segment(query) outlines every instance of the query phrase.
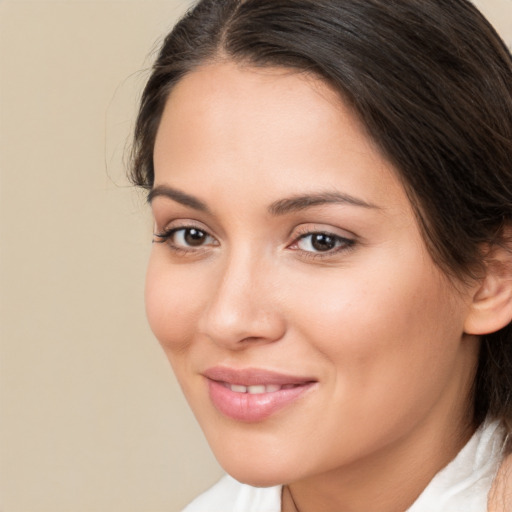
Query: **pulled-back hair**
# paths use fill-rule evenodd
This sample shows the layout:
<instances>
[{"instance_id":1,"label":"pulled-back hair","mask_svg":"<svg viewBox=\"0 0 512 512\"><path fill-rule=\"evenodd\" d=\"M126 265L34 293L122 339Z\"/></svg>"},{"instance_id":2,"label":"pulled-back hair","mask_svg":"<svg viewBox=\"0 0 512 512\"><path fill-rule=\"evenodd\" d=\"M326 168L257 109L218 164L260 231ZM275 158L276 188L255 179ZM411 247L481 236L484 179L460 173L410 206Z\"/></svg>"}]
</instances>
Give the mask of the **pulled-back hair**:
<instances>
[{"instance_id":1,"label":"pulled-back hair","mask_svg":"<svg viewBox=\"0 0 512 512\"><path fill-rule=\"evenodd\" d=\"M359 117L371 138L394 166L408 194L430 253L437 264L451 277L461 279L478 276L484 265L483 248L497 244L510 247L505 235L512 223L512 58L504 43L477 9L467 0L253 0L203 0L187 13L166 38L143 94L135 131L131 177L135 184L150 190L154 182L153 152L156 135L167 97L175 84L185 75L201 65L225 60L263 67L286 67L318 76L333 86ZM474 419L477 424L488 414L512 424L512 328L510 324L498 332L483 336L478 369L474 385Z\"/></svg>"}]
</instances>

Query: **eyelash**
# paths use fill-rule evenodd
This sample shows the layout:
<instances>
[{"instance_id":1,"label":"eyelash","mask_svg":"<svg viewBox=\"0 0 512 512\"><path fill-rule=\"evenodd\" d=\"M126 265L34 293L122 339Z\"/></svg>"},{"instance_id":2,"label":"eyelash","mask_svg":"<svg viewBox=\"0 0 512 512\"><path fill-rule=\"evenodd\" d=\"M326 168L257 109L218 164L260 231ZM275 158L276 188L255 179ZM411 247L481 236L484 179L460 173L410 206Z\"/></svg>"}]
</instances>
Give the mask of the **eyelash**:
<instances>
[{"instance_id":1,"label":"eyelash","mask_svg":"<svg viewBox=\"0 0 512 512\"><path fill-rule=\"evenodd\" d=\"M310 229L298 234L292 243L287 246L289 248L296 246L303 240L316 235L321 235L333 239L338 246L324 252L320 251L318 252L295 249L301 252L304 258L317 260L332 257L338 253L351 251L356 243L355 239L346 238L324 230L313 231ZM158 238L153 240L154 243L166 243L170 249L179 254L184 255L192 253L198 254L204 250L205 246L200 246L188 249L173 242L173 236L180 231L195 230L201 232L208 238L215 240L206 230L193 225L170 228L159 233L154 233L154 237Z\"/></svg>"},{"instance_id":2,"label":"eyelash","mask_svg":"<svg viewBox=\"0 0 512 512\"><path fill-rule=\"evenodd\" d=\"M306 239L315 235L321 235L333 239L336 245L335 248L322 252L323 251L316 252L297 249L301 251L304 258L315 260L327 259L344 252L347 252L354 248L356 240L344 237L325 230L317 230L305 229L303 233L299 233L288 247L293 247L298 245L301 241Z\"/></svg>"},{"instance_id":3,"label":"eyelash","mask_svg":"<svg viewBox=\"0 0 512 512\"><path fill-rule=\"evenodd\" d=\"M192 253L198 254L204 250L203 246L188 249L184 247L180 246L173 242L173 238L175 234L181 231L185 232L188 230L195 230L202 233L207 237L213 238L207 231L203 229L196 226L190 225L174 227L165 230L159 233L154 233L154 237L158 238L153 240L153 243L166 243L170 249L177 253L182 255L186 255Z\"/></svg>"}]
</instances>

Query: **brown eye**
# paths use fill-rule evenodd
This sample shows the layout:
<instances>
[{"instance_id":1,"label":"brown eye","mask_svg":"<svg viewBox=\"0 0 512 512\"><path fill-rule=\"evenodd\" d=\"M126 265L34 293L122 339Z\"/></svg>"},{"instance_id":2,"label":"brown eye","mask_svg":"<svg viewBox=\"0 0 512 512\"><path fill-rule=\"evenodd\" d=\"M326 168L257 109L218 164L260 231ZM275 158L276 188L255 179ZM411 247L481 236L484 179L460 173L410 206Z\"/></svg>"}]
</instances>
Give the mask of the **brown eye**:
<instances>
[{"instance_id":1,"label":"brown eye","mask_svg":"<svg viewBox=\"0 0 512 512\"><path fill-rule=\"evenodd\" d=\"M311 245L315 250L320 251L325 251L332 250L336 245L336 239L332 236L321 233L318 233L313 235L312 234Z\"/></svg>"},{"instance_id":2,"label":"brown eye","mask_svg":"<svg viewBox=\"0 0 512 512\"><path fill-rule=\"evenodd\" d=\"M180 233L182 238L186 245L194 247L200 246L207 240L208 236L205 232L194 228L187 228L179 231L183 234ZM175 236L179 234L176 232Z\"/></svg>"},{"instance_id":3,"label":"brown eye","mask_svg":"<svg viewBox=\"0 0 512 512\"><path fill-rule=\"evenodd\" d=\"M171 230L168 237L168 242L178 248L188 249L201 247L207 245L216 245L216 240L204 230L192 227L185 227Z\"/></svg>"},{"instance_id":4,"label":"brown eye","mask_svg":"<svg viewBox=\"0 0 512 512\"><path fill-rule=\"evenodd\" d=\"M193 227L184 227L178 228L170 229L162 233L154 233L156 238L155 242L160 243L166 243L172 247L177 249L190 250L207 245L218 245L216 239L203 230Z\"/></svg>"},{"instance_id":5,"label":"brown eye","mask_svg":"<svg viewBox=\"0 0 512 512\"><path fill-rule=\"evenodd\" d=\"M342 249L347 248L353 245L354 241L333 234L318 232L302 235L296 243L297 248L305 252L316 253L335 252Z\"/></svg>"}]
</instances>

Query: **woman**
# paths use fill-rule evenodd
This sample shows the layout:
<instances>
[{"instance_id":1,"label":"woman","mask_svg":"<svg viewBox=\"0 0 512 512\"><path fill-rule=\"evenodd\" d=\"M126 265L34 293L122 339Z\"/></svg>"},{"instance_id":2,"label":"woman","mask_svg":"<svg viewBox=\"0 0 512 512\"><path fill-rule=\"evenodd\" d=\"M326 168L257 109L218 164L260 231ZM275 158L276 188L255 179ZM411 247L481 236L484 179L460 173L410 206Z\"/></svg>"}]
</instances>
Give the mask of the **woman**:
<instances>
[{"instance_id":1,"label":"woman","mask_svg":"<svg viewBox=\"0 0 512 512\"><path fill-rule=\"evenodd\" d=\"M148 268L146 301L149 321L215 454L229 475L188 507L187 512L483 511L507 509L507 436L512 418L512 251L512 64L509 52L489 24L467 0L203 0L167 36L143 95L135 133L133 181L148 190L155 221L154 245Z\"/></svg>"}]
</instances>

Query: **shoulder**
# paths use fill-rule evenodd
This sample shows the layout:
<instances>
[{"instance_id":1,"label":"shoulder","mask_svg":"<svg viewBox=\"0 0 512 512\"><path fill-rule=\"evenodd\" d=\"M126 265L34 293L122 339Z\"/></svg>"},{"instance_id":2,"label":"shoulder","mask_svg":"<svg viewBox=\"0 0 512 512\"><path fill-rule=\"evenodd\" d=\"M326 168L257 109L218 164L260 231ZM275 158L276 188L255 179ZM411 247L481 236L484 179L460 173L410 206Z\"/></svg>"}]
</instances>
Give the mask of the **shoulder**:
<instances>
[{"instance_id":1,"label":"shoulder","mask_svg":"<svg viewBox=\"0 0 512 512\"><path fill-rule=\"evenodd\" d=\"M280 512L281 506L281 487L257 488L241 483L229 476L225 476L216 484L208 490L199 496L185 508L182 512Z\"/></svg>"}]
</instances>

